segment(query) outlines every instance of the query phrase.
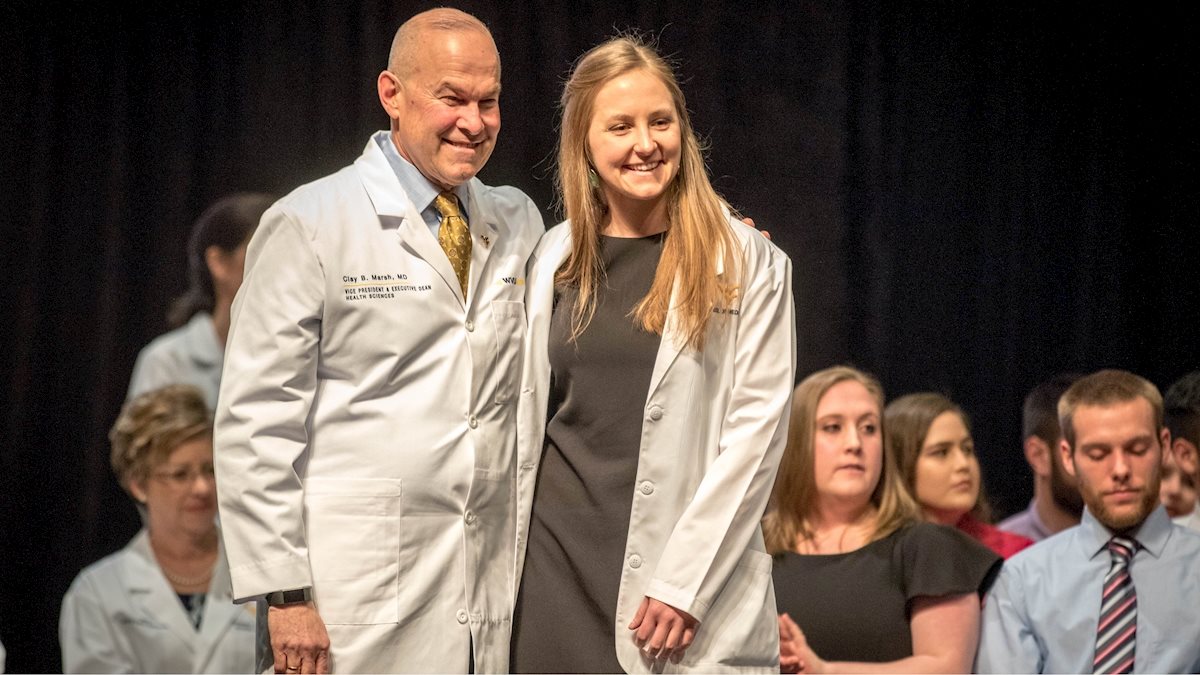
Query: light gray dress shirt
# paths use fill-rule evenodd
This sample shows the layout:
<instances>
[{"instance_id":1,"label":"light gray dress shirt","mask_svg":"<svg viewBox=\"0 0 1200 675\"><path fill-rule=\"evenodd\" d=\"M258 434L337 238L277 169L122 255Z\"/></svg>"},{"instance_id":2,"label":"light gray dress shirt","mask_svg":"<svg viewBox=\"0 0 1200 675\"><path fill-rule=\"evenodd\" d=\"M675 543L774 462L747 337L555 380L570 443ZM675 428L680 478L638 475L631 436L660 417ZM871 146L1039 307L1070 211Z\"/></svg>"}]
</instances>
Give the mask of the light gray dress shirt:
<instances>
[{"instance_id":1,"label":"light gray dress shirt","mask_svg":"<svg viewBox=\"0 0 1200 675\"><path fill-rule=\"evenodd\" d=\"M1031 500L1027 509L1011 516L998 524L996 528L1022 536L1037 542L1047 538L1053 534L1040 518L1036 508L1036 500Z\"/></svg>"},{"instance_id":2,"label":"light gray dress shirt","mask_svg":"<svg viewBox=\"0 0 1200 675\"><path fill-rule=\"evenodd\" d=\"M373 139L381 148L389 164L395 173L405 193L420 213L424 221L436 239L440 225L441 217L434 207L434 200L440 192L415 166L401 155L393 142L388 131L379 131L374 134ZM452 190L459 200L462 213L469 223L471 207L469 200L469 190L465 182Z\"/></svg>"},{"instance_id":3,"label":"light gray dress shirt","mask_svg":"<svg viewBox=\"0 0 1200 675\"><path fill-rule=\"evenodd\" d=\"M1091 673L1103 581L1112 561L1105 545L1113 534L1085 510L1081 524L1031 546L1007 561L985 600L981 635L975 670L980 673ZM1200 673L1200 534L1173 524L1162 506L1158 506L1132 536L1140 545L1129 567L1138 599L1134 673Z\"/></svg>"}]
</instances>

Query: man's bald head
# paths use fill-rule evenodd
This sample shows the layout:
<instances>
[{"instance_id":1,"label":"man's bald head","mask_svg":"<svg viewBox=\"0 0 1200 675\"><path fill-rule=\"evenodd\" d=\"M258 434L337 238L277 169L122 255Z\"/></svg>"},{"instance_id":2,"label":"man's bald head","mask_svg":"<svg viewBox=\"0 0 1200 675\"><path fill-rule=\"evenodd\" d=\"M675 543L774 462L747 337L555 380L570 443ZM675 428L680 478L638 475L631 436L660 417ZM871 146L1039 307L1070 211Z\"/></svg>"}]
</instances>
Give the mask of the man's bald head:
<instances>
[{"instance_id":1,"label":"man's bald head","mask_svg":"<svg viewBox=\"0 0 1200 675\"><path fill-rule=\"evenodd\" d=\"M423 38L431 32L453 32L476 31L485 35L494 47L494 41L486 25L477 18L465 12L450 8L435 8L415 15L400 26L394 37L389 55L388 69L402 81L411 77L413 65L418 62L415 57L420 49Z\"/></svg>"}]
</instances>

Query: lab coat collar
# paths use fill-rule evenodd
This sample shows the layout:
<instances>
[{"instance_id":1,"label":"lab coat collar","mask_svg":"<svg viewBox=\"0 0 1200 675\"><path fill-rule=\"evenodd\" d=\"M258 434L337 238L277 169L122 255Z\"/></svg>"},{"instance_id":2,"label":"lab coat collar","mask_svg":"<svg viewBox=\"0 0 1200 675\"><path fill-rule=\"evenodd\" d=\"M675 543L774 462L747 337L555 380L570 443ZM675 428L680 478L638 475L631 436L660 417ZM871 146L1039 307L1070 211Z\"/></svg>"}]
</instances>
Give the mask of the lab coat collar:
<instances>
[{"instance_id":1,"label":"lab coat collar","mask_svg":"<svg viewBox=\"0 0 1200 675\"><path fill-rule=\"evenodd\" d=\"M127 547L137 560L137 565L132 567L130 575L125 578L127 592L131 597L138 598L133 604L144 609L147 619L152 622L165 624L192 653L193 661L195 655L193 649L196 631L190 622L181 603L157 562L150 545L148 530L142 529Z\"/></svg>"},{"instance_id":2,"label":"lab coat collar","mask_svg":"<svg viewBox=\"0 0 1200 675\"><path fill-rule=\"evenodd\" d=\"M654 395L672 366L683 351L695 352L694 348L685 344L675 325L675 310L678 305L680 290L678 280L673 285L666 323L656 356L647 397L647 401ZM553 270L557 270L565 262L571 251L572 239L569 221L564 221L561 240L549 244L544 254L549 264L545 269L552 280ZM553 281L547 281L539 290L539 295L534 301L541 307L550 307L553 303ZM719 267L723 272L723 264L718 262Z\"/></svg>"},{"instance_id":3,"label":"lab coat collar","mask_svg":"<svg viewBox=\"0 0 1200 675\"><path fill-rule=\"evenodd\" d=\"M203 366L219 366L223 359L223 349L217 338L211 313L201 311L195 314L184 327L183 337L187 352L195 362Z\"/></svg>"},{"instance_id":4,"label":"lab coat collar","mask_svg":"<svg viewBox=\"0 0 1200 675\"><path fill-rule=\"evenodd\" d=\"M383 227L395 229L402 245L424 260L434 269L455 295L464 311L470 303L463 295L456 275L436 239L405 192L378 143L373 138L368 140L363 152L356 162L356 168ZM488 201L481 196L485 186L477 179L473 178L467 184L471 209L468 219L473 240L471 269L469 274L468 289L472 297L476 297L483 269L500 236L497 220Z\"/></svg>"},{"instance_id":5,"label":"lab coat collar","mask_svg":"<svg viewBox=\"0 0 1200 675\"><path fill-rule=\"evenodd\" d=\"M156 623L162 622L192 651L191 660L197 667L196 672L202 672L205 665L213 658L215 650L240 613L249 610L233 604L230 572L218 531L218 555L206 599L199 632L192 626L177 596L154 557L149 541L148 531L143 528L126 547L137 562L132 573L126 579L126 591L130 594L144 599L134 604L145 608L148 619Z\"/></svg>"}]
</instances>

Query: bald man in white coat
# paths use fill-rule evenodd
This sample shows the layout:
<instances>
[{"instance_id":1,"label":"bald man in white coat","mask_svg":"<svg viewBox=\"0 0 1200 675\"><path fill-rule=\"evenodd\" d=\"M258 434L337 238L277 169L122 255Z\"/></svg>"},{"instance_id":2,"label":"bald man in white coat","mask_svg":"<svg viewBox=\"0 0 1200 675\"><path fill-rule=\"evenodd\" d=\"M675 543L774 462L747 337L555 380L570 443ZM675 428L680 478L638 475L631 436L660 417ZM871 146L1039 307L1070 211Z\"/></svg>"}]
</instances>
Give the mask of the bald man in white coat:
<instances>
[{"instance_id":1,"label":"bald man in white coat","mask_svg":"<svg viewBox=\"0 0 1200 675\"><path fill-rule=\"evenodd\" d=\"M377 90L392 127L374 136L354 165L294 191L268 210L248 249L244 283L235 303L216 420L216 461L221 519L237 600L266 600L275 672L505 672L513 601L515 412L524 324L524 267L544 225L530 198L514 188L485 186L473 177L490 155L499 127L499 58L491 36L479 20L456 10L440 9L419 14L400 28ZM466 220L468 249L443 249L453 202Z\"/></svg>"}]
</instances>

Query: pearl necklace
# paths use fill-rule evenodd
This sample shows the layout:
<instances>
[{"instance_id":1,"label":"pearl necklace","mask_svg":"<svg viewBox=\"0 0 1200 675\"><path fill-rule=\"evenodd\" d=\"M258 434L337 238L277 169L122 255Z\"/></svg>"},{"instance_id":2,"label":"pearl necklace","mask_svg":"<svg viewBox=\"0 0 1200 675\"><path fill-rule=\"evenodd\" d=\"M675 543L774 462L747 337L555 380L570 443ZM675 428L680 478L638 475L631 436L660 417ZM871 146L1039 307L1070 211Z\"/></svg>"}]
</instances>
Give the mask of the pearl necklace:
<instances>
[{"instance_id":1,"label":"pearl necklace","mask_svg":"<svg viewBox=\"0 0 1200 675\"><path fill-rule=\"evenodd\" d=\"M173 574L160 563L160 568L165 576L173 585L186 588L195 588L207 585L213 575L212 569L209 569L207 573L199 577L186 577Z\"/></svg>"}]
</instances>

